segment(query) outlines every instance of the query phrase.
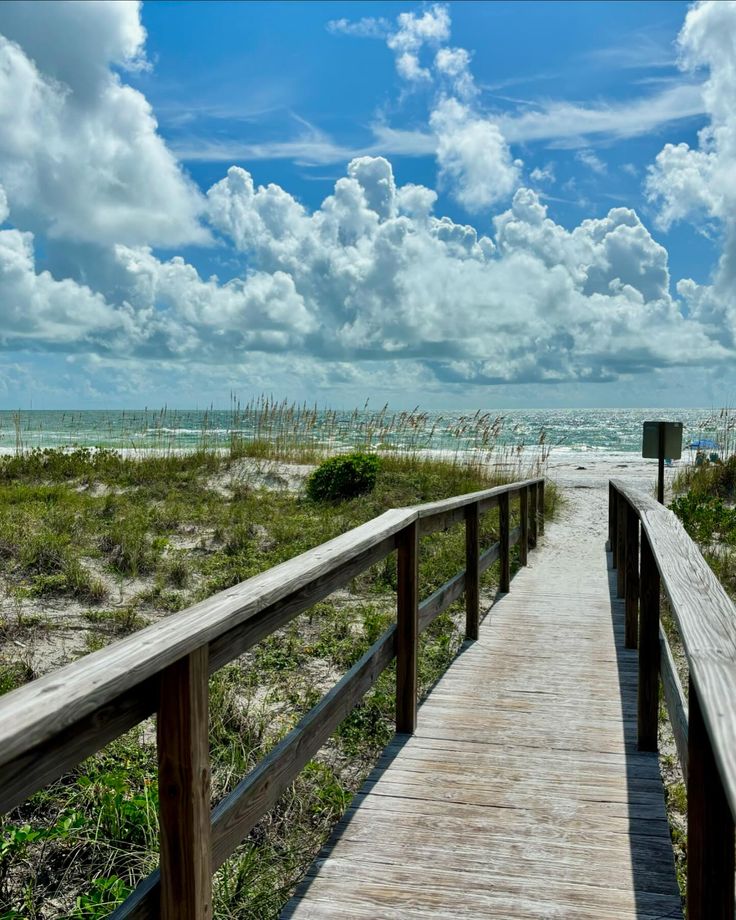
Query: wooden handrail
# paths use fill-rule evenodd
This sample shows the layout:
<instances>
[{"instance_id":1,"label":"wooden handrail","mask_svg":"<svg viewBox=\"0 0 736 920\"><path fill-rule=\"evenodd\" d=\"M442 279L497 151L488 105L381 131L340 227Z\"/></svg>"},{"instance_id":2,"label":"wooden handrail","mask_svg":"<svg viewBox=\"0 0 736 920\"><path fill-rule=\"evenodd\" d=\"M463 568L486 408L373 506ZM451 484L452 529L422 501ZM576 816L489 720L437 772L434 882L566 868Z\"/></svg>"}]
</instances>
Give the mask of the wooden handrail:
<instances>
[{"instance_id":1,"label":"wooden handrail","mask_svg":"<svg viewBox=\"0 0 736 920\"><path fill-rule=\"evenodd\" d=\"M543 527L544 479L530 479L432 503L388 511L369 522L37 680L0 698L0 812L5 812L156 711L158 716L161 864L114 914L118 917L202 918L211 915L211 874L235 849L393 660L397 658L397 730L413 732L417 704L416 671L418 634L467 590L468 572L473 582L467 596L467 637L477 637L477 579L496 559L501 561L501 590L508 590L510 547L521 541L520 560L526 565L527 550ZM207 817L209 806L209 768L206 738L209 675L398 548L398 620L247 777ZM416 561L419 537L463 521L466 526L466 568L420 603ZM500 505L500 541L481 552L478 539L478 515ZM519 497L520 526L510 530L509 498Z\"/></svg>"},{"instance_id":2,"label":"wooden handrail","mask_svg":"<svg viewBox=\"0 0 736 920\"><path fill-rule=\"evenodd\" d=\"M627 636L635 630L638 604L639 675L638 736L641 749L657 750L658 681L661 674L665 699L688 791L688 920L732 920L734 913L734 824L736 820L736 607L675 515L649 496L618 480L610 481L609 542L617 575L617 594L626 597ZM664 590L678 628L689 669L688 709L666 635L660 626L660 590Z\"/></svg>"}]
</instances>

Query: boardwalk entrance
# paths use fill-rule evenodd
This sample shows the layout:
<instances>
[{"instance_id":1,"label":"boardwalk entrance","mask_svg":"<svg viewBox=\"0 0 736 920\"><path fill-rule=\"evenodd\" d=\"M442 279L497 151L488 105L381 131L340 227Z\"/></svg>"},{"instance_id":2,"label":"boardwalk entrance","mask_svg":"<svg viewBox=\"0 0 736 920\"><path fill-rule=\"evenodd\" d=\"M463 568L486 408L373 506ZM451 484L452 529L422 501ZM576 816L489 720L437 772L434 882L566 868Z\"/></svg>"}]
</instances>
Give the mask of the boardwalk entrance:
<instances>
[{"instance_id":1,"label":"boardwalk entrance","mask_svg":"<svg viewBox=\"0 0 736 920\"><path fill-rule=\"evenodd\" d=\"M421 707L414 736L397 736L343 820L329 845L282 915L291 918L559 918L565 920L614 920L682 917L657 755L637 750L637 651L624 648L624 610L604 548L605 530L593 534L570 512L562 522L548 525L544 546L515 577L511 593L501 597L481 626L478 641L469 643Z\"/></svg>"}]
</instances>

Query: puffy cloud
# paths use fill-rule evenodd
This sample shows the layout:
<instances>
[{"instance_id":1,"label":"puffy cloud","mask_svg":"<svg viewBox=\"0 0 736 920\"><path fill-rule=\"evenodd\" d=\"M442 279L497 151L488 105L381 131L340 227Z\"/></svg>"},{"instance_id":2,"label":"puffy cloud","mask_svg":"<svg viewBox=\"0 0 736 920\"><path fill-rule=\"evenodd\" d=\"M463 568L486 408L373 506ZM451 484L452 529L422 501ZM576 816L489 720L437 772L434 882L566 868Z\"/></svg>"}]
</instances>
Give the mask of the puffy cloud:
<instances>
[{"instance_id":1,"label":"puffy cloud","mask_svg":"<svg viewBox=\"0 0 736 920\"><path fill-rule=\"evenodd\" d=\"M417 54L424 45L437 45L448 40L450 35L450 17L447 7L442 4L434 4L419 15L409 12L400 13L397 19L398 28L388 39L388 46L398 54L408 53Z\"/></svg>"},{"instance_id":2,"label":"puffy cloud","mask_svg":"<svg viewBox=\"0 0 736 920\"><path fill-rule=\"evenodd\" d=\"M0 4L0 174L16 224L57 239L112 243L174 245L207 240L207 233L197 221L202 199L158 134L152 109L142 94L122 82L112 67L142 67L145 32L140 23L138 3L75 2L67 3L26 3Z\"/></svg>"},{"instance_id":3,"label":"puffy cloud","mask_svg":"<svg viewBox=\"0 0 736 920\"><path fill-rule=\"evenodd\" d=\"M471 55L465 48L448 46L451 24L449 10L444 4L434 4L421 14L401 13L397 19L397 28L387 39L388 47L395 52L398 74L411 83L427 82L436 90L429 121L430 127L436 137L436 153L440 181L448 188L455 199L471 213L478 213L509 196L518 185L520 177L520 162L513 160L505 139L496 121L476 109L472 101L479 94L470 69ZM421 55L425 46L437 49L428 67L422 65Z\"/></svg>"},{"instance_id":4,"label":"puffy cloud","mask_svg":"<svg viewBox=\"0 0 736 920\"><path fill-rule=\"evenodd\" d=\"M103 338L122 330L126 324L126 315L110 307L101 295L70 279L56 280L48 271L36 272L32 233L10 229L0 230L0 340L5 348L25 344L34 349L43 348L51 350L81 350L102 344Z\"/></svg>"},{"instance_id":5,"label":"puffy cloud","mask_svg":"<svg viewBox=\"0 0 736 920\"><path fill-rule=\"evenodd\" d=\"M462 98L469 98L478 93L470 68L471 54L464 48L441 48L437 53L435 59L435 66L438 73L448 79L455 93Z\"/></svg>"},{"instance_id":6,"label":"puffy cloud","mask_svg":"<svg viewBox=\"0 0 736 920\"><path fill-rule=\"evenodd\" d=\"M497 125L489 120L475 115L469 107L452 98L444 98L431 115L430 123L438 138L437 159L440 170L440 179L450 186L453 196L471 213L479 213L495 203L508 197L517 186L520 178L520 163L512 158L508 147Z\"/></svg>"},{"instance_id":7,"label":"puffy cloud","mask_svg":"<svg viewBox=\"0 0 736 920\"><path fill-rule=\"evenodd\" d=\"M665 145L648 173L647 188L650 199L659 204L659 224L667 229L673 222L689 216L708 216L727 221L733 217L736 200L736 53L736 2L700 2L689 10L679 40L682 67L692 69L707 67L710 73L703 87L703 96L710 123L699 133L699 147L695 150L685 143Z\"/></svg>"},{"instance_id":8,"label":"puffy cloud","mask_svg":"<svg viewBox=\"0 0 736 920\"><path fill-rule=\"evenodd\" d=\"M699 221L711 219L720 223L725 232L724 247L712 287L702 287L685 278L677 288L688 304L692 316L704 322L721 341L732 344L736 338L736 297L733 292L736 279L736 2L701 2L690 8L679 38L682 66L688 68L708 67L709 74L703 88L703 96L710 123L699 133L699 146L695 149L684 143L665 145L648 173L647 190L650 199L659 205L658 222L665 230L674 222L688 217Z\"/></svg>"},{"instance_id":9,"label":"puffy cloud","mask_svg":"<svg viewBox=\"0 0 736 920\"><path fill-rule=\"evenodd\" d=\"M450 19L448 9L443 4L435 4L419 15L412 13L400 13L397 19L397 29L388 36L387 43L390 49L394 51L397 70L400 76L411 83L418 83L424 81L431 81L432 77L430 70L420 64L420 52L425 45L435 46L449 38L450 28Z\"/></svg>"},{"instance_id":10,"label":"puffy cloud","mask_svg":"<svg viewBox=\"0 0 736 920\"><path fill-rule=\"evenodd\" d=\"M618 374L640 372L654 365L674 365L726 359L728 352L700 323L688 320L670 295L667 252L653 239L632 209L615 208L604 218L585 221L570 232L552 221L537 194L527 188L516 191L511 208L495 219L496 243L467 226L433 216L434 192L414 185L396 188L389 164L383 158L355 160L321 207L311 214L278 186L255 187L249 173L236 167L208 192L210 220L243 252L256 271L284 272L292 281L316 327L305 340L306 351L329 360L420 361L436 378L481 383L507 381L614 380Z\"/></svg>"}]
</instances>

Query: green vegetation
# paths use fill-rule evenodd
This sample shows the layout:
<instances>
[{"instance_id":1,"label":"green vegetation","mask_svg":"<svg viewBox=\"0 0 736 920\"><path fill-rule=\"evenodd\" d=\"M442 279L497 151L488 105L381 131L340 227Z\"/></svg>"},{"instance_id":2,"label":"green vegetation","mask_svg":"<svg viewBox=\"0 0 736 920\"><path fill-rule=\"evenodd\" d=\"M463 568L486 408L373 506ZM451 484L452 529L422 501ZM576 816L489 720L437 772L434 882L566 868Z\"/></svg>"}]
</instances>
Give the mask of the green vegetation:
<instances>
[{"instance_id":1,"label":"green vegetation","mask_svg":"<svg viewBox=\"0 0 736 920\"><path fill-rule=\"evenodd\" d=\"M736 598L736 453L724 461L707 461L699 466L687 467L676 479L673 486L676 496L670 507L680 518L689 534L697 543L714 572L731 596Z\"/></svg>"},{"instance_id":2,"label":"green vegetation","mask_svg":"<svg viewBox=\"0 0 736 920\"><path fill-rule=\"evenodd\" d=\"M314 501L342 501L372 491L375 486L381 459L376 455L356 452L331 458L322 462L306 481L306 495Z\"/></svg>"},{"instance_id":3,"label":"green vegetation","mask_svg":"<svg viewBox=\"0 0 736 920\"><path fill-rule=\"evenodd\" d=\"M393 507L414 504L487 487L501 481L478 466L392 454L358 465L358 475L374 479L372 487L343 500L315 501L298 491L263 487L280 481L281 473L262 445L257 452L171 454L130 460L110 451L39 451L0 459L0 576L4 588L0 619L0 693L8 692L41 674L321 543ZM155 732L151 719L120 738L0 820L0 918L94 918L106 916L156 864L158 843ZM369 647L395 617L395 560L391 557L354 579L347 589L311 609L214 675L210 683L210 735L214 803L227 794ZM390 667L309 766L215 876L215 916L226 918L267 918L275 916L392 734L396 677ZM423 695L442 673L461 646L461 604L436 619L422 637L419 676ZM465 565L463 525L422 539L420 558L421 594L426 596ZM482 518L482 541L485 546L496 539L497 513ZM483 577L486 595L494 589L494 568ZM546 489L550 510L557 495Z\"/></svg>"}]
</instances>

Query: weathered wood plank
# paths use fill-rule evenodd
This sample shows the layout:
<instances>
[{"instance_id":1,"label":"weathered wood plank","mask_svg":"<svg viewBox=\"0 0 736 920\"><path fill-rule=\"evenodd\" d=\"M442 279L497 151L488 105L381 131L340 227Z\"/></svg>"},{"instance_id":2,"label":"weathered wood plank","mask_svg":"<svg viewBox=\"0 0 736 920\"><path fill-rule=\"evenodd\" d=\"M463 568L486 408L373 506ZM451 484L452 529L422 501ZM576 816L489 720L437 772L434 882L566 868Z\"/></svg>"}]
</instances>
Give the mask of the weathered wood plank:
<instances>
[{"instance_id":1,"label":"weathered wood plank","mask_svg":"<svg viewBox=\"0 0 736 920\"><path fill-rule=\"evenodd\" d=\"M688 837L687 920L734 920L734 874L735 870L734 849L734 823L723 787L723 780L715 760L704 721L698 692L691 678L689 692L689 764L687 821Z\"/></svg>"},{"instance_id":2,"label":"weathered wood plank","mask_svg":"<svg viewBox=\"0 0 736 920\"><path fill-rule=\"evenodd\" d=\"M625 569L625 646L632 649L636 648L638 643L639 587L639 521L635 512L631 509L627 508L625 515L626 536L625 545L626 550Z\"/></svg>"},{"instance_id":3,"label":"weathered wood plank","mask_svg":"<svg viewBox=\"0 0 736 920\"><path fill-rule=\"evenodd\" d=\"M465 507L466 540L466 558L465 581L466 611L466 624L465 633L467 639L476 640L478 636L480 619L480 583L479 560L479 508L477 503Z\"/></svg>"},{"instance_id":4,"label":"weathered wood plank","mask_svg":"<svg viewBox=\"0 0 736 920\"><path fill-rule=\"evenodd\" d=\"M660 657L659 633L660 605L660 578L647 534L643 534L641 545L640 604L639 666L638 691L638 742L640 750L651 751L657 750Z\"/></svg>"},{"instance_id":5,"label":"weathered wood plank","mask_svg":"<svg viewBox=\"0 0 736 920\"><path fill-rule=\"evenodd\" d=\"M419 616L418 627L420 633L441 613L462 596L465 590L465 570L448 581L419 604Z\"/></svg>"},{"instance_id":6,"label":"weathered wood plank","mask_svg":"<svg viewBox=\"0 0 736 920\"><path fill-rule=\"evenodd\" d=\"M529 546L528 531L529 517L528 502L529 494L528 489L524 488L519 491L520 536L520 540L519 544L520 550L520 564L525 567L528 563L528 550Z\"/></svg>"},{"instance_id":7,"label":"weathered wood plank","mask_svg":"<svg viewBox=\"0 0 736 920\"><path fill-rule=\"evenodd\" d=\"M669 643L661 625L659 632L660 654L660 669L665 700L669 718L673 733L683 776L687 783L688 773L688 723L687 704Z\"/></svg>"},{"instance_id":8,"label":"weathered wood plank","mask_svg":"<svg viewBox=\"0 0 736 920\"><path fill-rule=\"evenodd\" d=\"M508 492L499 498L499 530L500 560L499 591L502 593L509 593L510 587L510 505Z\"/></svg>"},{"instance_id":9,"label":"weathered wood plank","mask_svg":"<svg viewBox=\"0 0 736 920\"><path fill-rule=\"evenodd\" d=\"M168 668L161 674L157 726L161 894L160 907L162 920L209 920L212 916L211 869L209 730L208 721L208 655L205 647L195 651Z\"/></svg>"},{"instance_id":10,"label":"weathered wood plank","mask_svg":"<svg viewBox=\"0 0 736 920\"><path fill-rule=\"evenodd\" d=\"M419 633L418 610L418 524L414 522L400 532L397 538L397 637L396 652L397 656L396 671L396 728L398 733L412 733L416 727L418 698L418 639Z\"/></svg>"}]
</instances>

